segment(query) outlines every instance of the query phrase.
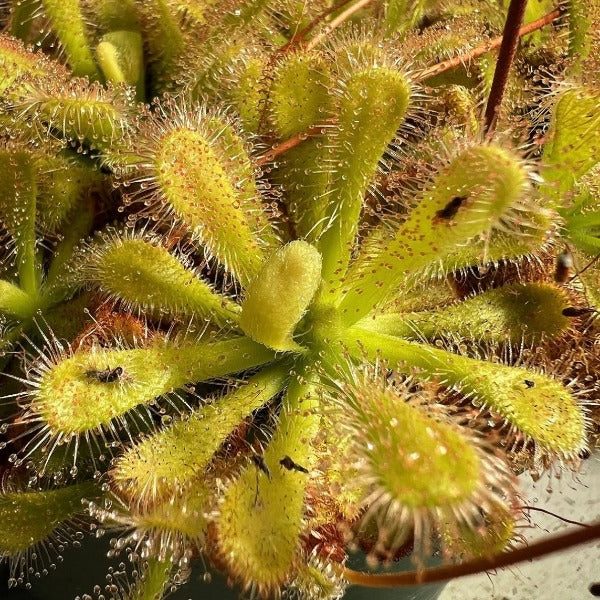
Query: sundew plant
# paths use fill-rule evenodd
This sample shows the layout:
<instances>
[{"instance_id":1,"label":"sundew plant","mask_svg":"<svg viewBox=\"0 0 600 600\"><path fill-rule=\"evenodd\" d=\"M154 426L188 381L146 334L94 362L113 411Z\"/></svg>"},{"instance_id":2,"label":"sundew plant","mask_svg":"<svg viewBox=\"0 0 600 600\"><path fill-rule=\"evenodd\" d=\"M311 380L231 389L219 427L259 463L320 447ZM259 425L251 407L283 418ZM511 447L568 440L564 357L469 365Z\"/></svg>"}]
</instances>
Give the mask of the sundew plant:
<instances>
[{"instance_id":1,"label":"sundew plant","mask_svg":"<svg viewBox=\"0 0 600 600\"><path fill-rule=\"evenodd\" d=\"M1 3L0 68L0 370L0 558L9 562L10 586L44 585L36 579L58 563L64 548L88 533L110 540L110 555L127 566L95 595L118 600L159 600L189 581L192 565L223 573L232 587L257 597L342 598L347 585L408 585L505 565L548 551L519 545L527 510L519 494L517 474L554 479L576 472L598 443L598 332L595 318L600 300L600 5L597 0L425 0L276 0L16 0ZM355 551L384 566L410 553L416 569L403 575L371 575L346 568L346 559ZM600 536L598 524L555 539L555 549ZM423 566L432 553L448 564L441 571Z\"/></svg>"}]
</instances>

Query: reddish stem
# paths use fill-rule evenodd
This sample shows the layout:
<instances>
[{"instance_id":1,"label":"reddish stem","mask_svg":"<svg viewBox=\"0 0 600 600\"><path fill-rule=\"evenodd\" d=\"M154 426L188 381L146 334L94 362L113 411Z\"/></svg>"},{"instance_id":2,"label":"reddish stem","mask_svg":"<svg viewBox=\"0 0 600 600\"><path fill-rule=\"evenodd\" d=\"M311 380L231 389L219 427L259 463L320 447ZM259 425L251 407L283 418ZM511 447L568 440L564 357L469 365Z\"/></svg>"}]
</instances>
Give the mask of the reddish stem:
<instances>
[{"instance_id":1,"label":"reddish stem","mask_svg":"<svg viewBox=\"0 0 600 600\"><path fill-rule=\"evenodd\" d=\"M275 146L256 160L257 166L262 166L267 163L272 161L278 156L299 145L303 141L310 137L324 134L327 127L332 126L332 122L327 121L321 124L309 127L307 130L297 134Z\"/></svg>"},{"instance_id":2,"label":"reddish stem","mask_svg":"<svg viewBox=\"0 0 600 600\"><path fill-rule=\"evenodd\" d=\"M343 23L354 14L369 4L373 0L358 0L357 2L349 7L328 23L318 35L308 41L306 45L306 50L310 51L324 40L332 31Z\"/></svg>"},{"instance_id":3,"label":"reddish stem","mask_svg":"<svg viewBox=\"0 0 600 600\"><path fill-rule=\"evenodd\" d=\"M301 44L309 33L320 23L331 14L335 12L350 2L352 0L341 0L318 15L301 30L293 34L292 38L284 45L278 49L279 54L287 52L297 44Z\"/></svg>"},{"instance_id":4,"label":"reddish stem","mask_svg":"<svg viewBox=\"0 0 600 600\"><path fill-rule=\"evenodd\" d=\"M410 572L383 574L374 574L344 569L343 576L352 584L370 587L399 587L438 582L506 567L517 563L534 559L600 538L600 522L556 536L550 537L505 553L498 554L493 556L480 558L460 564Z\"/></svg>"},{"instance_id":5,"label":"reddish stem","mask_svg":"<svg viewBox=\"0 0 600 600\"><path fill-rule=\"evenodd\" d=\"M429 78L466 63L487 53L501 46L503 38L503 36L499 36L481 44L470 51L434 65L416 73L415 81L422 81ZM557 9L540 18L525 25L519 29L519 36L521 37L540 29L558 19L562 14L561 10Z\"/></svg>"},{"instance_id":6,"label":"reddish stem","mask_svg":"<svg viewBox=\"0 0 600 600\"><path fill-rule=\"evenodd\" d=\"M498 114L508 80L510 70L516 51L519 38L519 30L523 21L528 0L511 0L508 11L501 44L492 84L486 108L484 127L486 133L492 133L495 127Z\"/></svg>"}]
</instances>

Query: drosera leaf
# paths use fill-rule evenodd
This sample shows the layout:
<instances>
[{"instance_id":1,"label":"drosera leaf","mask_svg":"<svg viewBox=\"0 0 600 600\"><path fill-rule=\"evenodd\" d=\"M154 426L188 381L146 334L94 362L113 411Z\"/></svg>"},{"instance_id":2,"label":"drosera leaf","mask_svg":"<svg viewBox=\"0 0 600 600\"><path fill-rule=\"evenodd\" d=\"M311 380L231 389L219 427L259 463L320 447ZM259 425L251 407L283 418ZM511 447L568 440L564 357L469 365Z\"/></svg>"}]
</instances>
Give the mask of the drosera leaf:
<instances>
[{"instance_id":1,"label":"drosera leaf","mask_svg":"<svg viewBox=\"0 0 600 600\"><path fill-rule=\"evenodd\" d=\"M55 248L54 255L39 293L40 297L40 305L43 310L53 306L69 298L80 288L81 284L78 273L74 272L73 265L77 263L76 256L79 247L82 241L90 232L93 225L96 206L90 197L84 196L73 208L70 219Z\"/></svg>"},{"instance_id":2,"label":"drosera leaf","mask_svg":"<svg viewBox=\"0 0 600 600\"><path fill-rule=\"evenodd\" d=\"M245 286L258 271L267 251L278 243L268 217L268 207L262 203L261 190L255 179L255 171L245 143L239 135L232 120L221 113L198 106L187 106L184 100L166 99L146 120L137 134L131 162L137 164L137 169L125 168L122 174L123 184L142 183L144 188L132 196L129 201L142 201L149 206L142 213L174 217L191 231L192 235L206 247L207 254L213 256Z\"/></svg>"},{"instance_id":3,"label":"drosera leaf","mask_svg":"<svg viewBox=\"0 0 600 600\"><path fill-rule=\"evenodd\" d=\"M26 87L28 78L48 77L57 80L66 80L69 72L57 62L50 59L40 52L34 52L25 46L21 41L4 34L0 34L0 93L12 98Z\"/></svg>"},{"instance_id":4,"label":"drosera leaf","mask_svg":"<svg viewBox=\"0 0 600 600\"><path fill-rule=\"evenodd\" d=\"M333 150L329 158L334 166L329 186L329 206L324 216L327 223L317 246L323 256L323 275L329 297L334 298L338 294L340 281L345 275L358 228L358 223L368 186L374 178L380 161L387 147L394 139L407 114L412 90L408 76L391 65L359 65L342 74L338 84L342 90L335 109L337 124L332 131L331 142ZM344 57L351 63L351 57Z\"/></svg>"},{"instance_id":5,"label":"drosera leaf","mask_svg":"<svg viewBox=\"0 0 600 600\"><path fill-rule=\"evenodd\" d=\"M30 295L25 292L17 286L6 280L0 279L0 315L16 317L22 320L30 319L34 314L37 308L37 303L32 299Z\"/></svg>"},{"instance_id":6,"label":"drosera leaf","mask_svg":"<svg viewBox=\"0 0 600 600\"><path fill-rule=\"evenodd\" d=\"M364 447L369 447L368 455L374 478L401 504L415 510L422 508L437 510L460 505L472 497L480 483L481 469L475 448L468 440L450 427L438 423L424 412L383 393L378 399L360 407L360 422L363 427ZM386 430L389 436L381 434L387 429L380 429L384 419L387 424L396 419L398 426ZM420 454L415 459L410 454ZM448 452L441 453L443 448Z\"/></svg>"},{"instance_id":7,"label":"drosera leaf","mask_svg":"<svg viewBox=\"0 0 600 600\"><path fill-rule=\"evenodd\" d=\"M268 60L263 49L250 48L229 65L224 77L218 81L216 93L220 98L222 102L233 107L238 115L244 132L250 134L258 134L261 124L266 91L264 73L267 68ZM227 44L231 43L227 39Z\"/></svg>"},{"instance_id":8,"label":"drosera leaf","mask_svg":"<svg viewBox=\"0 0 600 600\"><path fill-rule=\"evenodd\" d=\"M34 19L33 15L38 7L39 0L22 0L20 3L12 4L11 8L10 21L8 31L12 36L21 40L25 40L29 39L29 35Z\"/></svg>"},{"instance_id":9,"label":"drosera leaf","mask_svg":"<svg viewBox=\"0 0 600 600\"><path fill-rule=\"evenodd\" d=\"M159 560L153 557L149 557L143 561L143 567L140 574L129 594L126 600L161 600L172 578L174 567L172 563L168 561Z\"/></svg>"},{"instance_id":10,"label":"drosera leaf","mask_svg":"<svg viewBox=\"0 0 600 600\"><path fill-rule=\"evenodd\" d=\"M344 284L345 295L340 304L344 322L351 324L374 309L399 286L407 276L426 267L464 243L477 236L488 233L495 227L511 228L513 220L522 223L523 217L521 213L529 207L523 202L530 186L528 172L521 160L510 151L494 144L470 146L461 150L450 162L440 169L404 223L392 234L371 244L367 238L365 245L368 249L352 266Z\"/></svg>"},{"instance_id":11,"label":"drosera leaf","mask_svg":"<svg viewBox=\"0 0 600 600\"><path fill-rule=\"evenodd\" d=\"M163 247L157 237L113 233L102 236L99 241L88 246L81 259L82 267L80 275L82 281L90 282L109 298L121 302L128 310L157 315L166 313L172 316L195 316L222 325L236 323L240 307L224 296L219 294L193 271L186 268L180 259Z\"/></svg>"},{"instance_id":12,"label":"drosera leaf","mask_svg":"<svg viewBox=\"0 0 600 600\"><path fill-rule=\"evenodd\" d=\"M321 271L322 259L315 247L302 240L296 240L279 249L268 258L255 278L248 285L240 319L240 327L253 339L273 349L283 351L301 349L293 339L293 332L312 300L321 282Z\"/></svg>"},{"instance_id":13,"label":"drosera leaf","mask_svg":"<svg viewBox=\"0 0 600 600\"><path fill-rule=\"evenodd\" d=\"M188 53L182 57L181 65L182 75L185 79L185 89L190 101L195 102L203 101L210 102L214 101L227 104L231 102L237 107L237 103L228 95L235 80L235 74L241 66L243 72L245 62L258 54L264 54L264 50L251 42L241 33L225 39L217 37L197 48L190 48ZM254 89L253 94L258 90Z\"/></svg>"},{"instance_id":14,"label":"drosera leaf","mask_svg":"<svg viewBox=\"0 0 600 600\"><path fill-rule=\"evenodd\" d=\"M510 218L488 231L472 239L467 243L457 243L446 252L404 278L401 286L397 287L391 295L401 294L407 286L430 284L435 280L472 267L493 266L502 261L535 261L538 255L547 251L557 232L557 211L549 208L546 197L537 191L538 177L531 169L531 163L525 163L525 168L528 172L530 181L521 200L516 207ZM422 196L422 190L426 190L434 178L440 156L448 156L449 149L457 148L451 152L455 157L462 149L473 144L473 137L461 127L446 127L429 137L415 149L416 158L408 161L400 172L391 173L390 178L401 175L397 184L392 181L392 188L398 189L398 199L402 206L400 224L393 222L399 218L391 214L365 233L357 260L371 253L378 254L386 240L390 239L392 231L398 230L410 212L410 208L416 205ZM408 171L408 176L402 175L402 171Z\"/></svg>"},{"instance_id":15,"label":"drosera leaf","mask_svg":"<svg viewBox=\"0 0 600 600\"><path fill-rule=\"evenodd\" d=\"M88 32L83 17L79 0L41 0L42 10L49 19L53 30L56 34L65 53L70 66L76 76L88 77L92 80L100 80L100 74L94 60L90 45Z\"/></svg>"},{"instance_id":16,"label":"drosera leaf","mask_svg":"<svg viewBox=\"0 0 600 600\"><path fill-rule=\"evenodd\" d=\"M75 350L70 357L61 356L54 364L36 363L38 370L30 396L30 415L36 421L41 420L51 436L64 440L83 433L109 428L112 420L117 419L140 404L145 404L188 383L202 381L240 371L272 360L272 353L262 346L246 338L239 337L217 341L181 342L168 341L155 343L146 348L124 349L110 349L95 347Z\"/></svg>"},{"instance_id":17,"label":"drosera leaf","mask_svg":"<svg viewBox=\"0 0 600 600\"><path fill-rule=\"evenodd\" d=\"M330 417L349 438L349 450L339 462L334 458L335 468L342 471L343 486L360 490L359 506L364 510L361 529L374 521L378 531L377 546L393 554L414 531L416 548L427 548L432 530L473 522L490 502L503 504L502 494L514 484L508 466L486 446L481 437L454 422L436 402L437 386L432 384L416 386L412 379L388 382L376 365L351 376L349 381L336 382L342 394L331 399L333 406Z\"/></svg>"},{"instance_id":18,"label":"drosera leaf","mask_svg":"<svg viewBox=\"0 0 600 600\"><path fill-rule=\"evenodd\" d=\"M571 61L569 68L570 74L575 75L579 78L589 76L593 77L597 75L594 68L597 63L593 62L598 58L594 55L599 46L600 4L599 0L570 0L566 6L568 17L569 32L568 43L568 55Z\"/></svg>"},{"instance_id":19,"label":"drosera leaf","mask_svg":"<svg viewBox=\"0 0 600 600\"><path fill-rule=\"evenodd\" d=\"M440 100L443 104L443 110L449 122L462 128L470 135L477 135L481 127L478 119L477 110L477 101L475 96L468 88L458 85L450 85L441 89L440 94Z\"/></svg>"},{"instance_id":20,"label":"drosera leaf","mask_svg":"<svg viewBox=\"0 0 600 600\"><path fill-rule=\"evenodd\" d=\"M259 21L262 13L270 9L270 4L269 0L243 0L238 8L233 9L225 4L227 12L223 19L223 25L228 28L238 28L248 24L254 21Z\"/></svg>"},{"instance_id":21,"label":"drosera leaf","mask_svg":"<svg viewBox=\"0 0 600 600\"><path fill-rule=\"evenodd\" d=\"M184 36L177 22L177 17L168 0L150 0L141 4L141 10L145 40L148 50L148 66L150 77L150 92L153 96L167 91L174 82L172 76L178 61L184 52L185 46Z\"/></svg>"},{"instance_id":22,"label":"drosera leaf","mask_svg":"<svg viewBox=\"0 0 600 600\"><path fill-rule=\"evenodd\" d=\"M124 83L136 88L136 99L143 102L145 94L145 79L142 35L137 31L131 31L121 30L119 31L111 31L104 35L95 50L99 65L107 81L111 81L115 84Z\"/></svg>"},{"instance_id":23,"label":"drosera leaf","mask_svg":"<svg viewBox=\"0 0 600 600\"><path fill-rule=\"evenodd\" d=\"M250 414L265 404L282 390L288 375L288 368L284 366L272 366L264 369L216 401L202 407L186 418L136 444L117 459L111 472L112 480L122 493L138 502L168 495L188 484L206 469L210 461L228 435Z\"/></svg>"},{"instance_id":24,"label":"drosera leaf","mask_svg":"<svg viewBox=\"0 0 600 600\"><path fill-rule=\"evenodd\" d=\"M0 149L0 182L3 192L0 202L0 220L9 234L14 245L19 282L22 290L35 299L37 293L40 277L40 267L36 253L36 220L37 178L36 168L37 156L26 147L3 145Z\"/></svg>"},{"instance_id":25,"label":"drosera leaf","mask_svg":"<svg viewBox=\"0 0 600 600\"><path fill-rule=\"evenodd\" d=\"M547 375L529 370L471 358L388 335L353 327L343 336L350 353L362 358L367 357L372 360L382 358L404 370L418 369L426 378L435 378L448 387L455 388L479 406L486 407L501 416L514 432L519 432L545 453L567 461L576 460L580 452L586 447L587 418L583 408L564 385Z\"/></svg>"},{"instance_id":26,"label":"drosera leaf","mask_svg":"<svg viewBox=\"0 0 600 600\"><path fill-rule=\"evenodd\" d=\"M305 494L310 475L300 471L285 469L280 462L286 455L310 472L316 461L316 452L311 443L318 431L320 422L318 391L315 387L317 374L302 371L297 380L292 379L283 402L277 430L262 455L263 470L252 464L228 485L219 506L219 513L216 520L216 532L219 557L226 567L229 574L246 589L253 589L264 595L277 591L293 579L302 564L300 538L304 524Z\"/></svg>"},{"instance_id":27,"label":"drosera leaf","mask_svg":"<svg viewBox=\"0 0 600 600\"><path fill-rule=\"evenodd\" d=\"M575 195L572 200L572 204L562 207L559 211L564 220L564 237L580 250L593 256L599 249L598 241L600 237L600 209L593 182L591 186L581 184L577 186ZM595 172L591 171L589 178L593 181Z\"/></svg>"},{"instance_id":28,"label":"drosera leaf","mask_svg":"<svg viewBox=\"0 0 600 600\"><path fill-rule=\"evenodd\" d=\"M207 24L207 20L211 18L210 10L218 7L220 3L216 0L169 0L170 6L180 20L180 27L186 29L194 30L196 28Z\"/></svg>"},{"instance_id":29,"label":"drosera leaf","mask_svg":"<svg viewBox=\"0 0 600 600\"><path fill-rule=\"evenodd\" d=\"M15 99L14 108L17 124L32 123L35 131L40 140L47 140L49 130L73 144L84 144L93 150L103 150L116 152L119 147L126 146L129 132L129 119L134 106L132 89L111 85L103 86L97 82L88 83L87 79L75 78L65 81L58 81L48 78L39 78L30 81L25 90Z\"/></svg>"},{"instance_id":30,"label":"drosera leaf","mask_svg":"<svg viewBox=\"0 0 600 600\"><path fill-rule=\"evenodd\" d=\"M457 246L454 250L450 251L436 262L428 265L420 272L416 272L413 276L421 279L425 277L439 277L474 266L497 263L504 260L517 260L527 257L534 257L551 243L554 226L555 214L537 205L532 205L532 211L528 216L527 221L521 223L510 233L495 230L490 233L489 238L477 239L466 245Z\"/></svg>"},{"instance_id":31,"label":"drosera leaf","mask_svg":"<svg viewBox=\"0 0 600 600\"><path fill-rule=\"evenodd\" d=\"M568 88L559 94L553 108L548 133L548 140L544 146L542 175L548 182L548 193L557 198L572 190L576 181L600 160L600 115L597 109L600 102L600 93L590 88L580 86Z\"/></svg>"},{"instance_id":32,"label":"drosera leaf","mask_svg":"<svg viewBox=\"0 0 600 600\"><path fill-rule=\"evenodd\" d=\"M423 337L428 339L448 335L484 342L499 341L509 341L516 344L538 342L544 337L551 339L565 333L569 327L569 319L562 314L562 310L568 305L568 298L564 290L552 285L531 283L507 285L487 291L458 303L454 303L435 310L408 313L386 312L379 315L366 317L357 324L362 328L395 336L418 339Z\"/></svg>"},{"instance_id":33,"label":"drosera leaf","mask_svg":"<svg viewBox=\"0 0 600 600\"><path fill-rule=\"evenodd\" d=\"M70 225L69 220L73 217L75 212L89 197L92 193L100 191L105 177L89 165L68 156L59 154L55 156L49 156L39 161L37 168L39 173L40 186L37 202L37 215L40 229L46 234L55 234L61 232Z\"/></svg>"},{"instance_id":34,"label":"drosera leaf","mask_svg":"<svg viewBox=\"0 0 600 600\"><path fill-rule=\"evenodd\" d=\"M492 502L485 511L481 511L477 519L470 523L460 523L453 526L442 527L442 537L445 548L454 556L463 556L475 558L480 557L490 557L505 551L509 548L518 536L517 523L517 511L505 505Z\"/></svg>"},{"instance_id":35,"label":"drosera leaf","mask_svg":"<svg viewBox=\"0 0 600 600\"><path fill-rule=\"evenodd\" d=\"M60 538L61 525L85 511L81 499L93 499L99 497L100 493L96 485L90 481L61 488L18 491L5 491L0 494L0 558L11 557L16 559L38 544L50 539L56 534Z\"/></svg>"},{"instance_id":36,"label":"drosera leaf","mask_svg":"<svg viewBox=\"0 0 600 600\"><path fill-rule=\"evenodd\" d=\"M269 120L275 134L282 139L286 139L306 130L311 126L316 124L326 116L332 100L328 88L330 81L327 64L319 54L311 53L291 53L283 58L276 66L269 92Z\"/></svg>"},{"instance_id":37,"label":"drosera leaf","mask_svg":"<svg viewBox=\"0 0 600 600\"><path fill-rule=\"evenodd\" d=\"M391 35L395 33L401 33L413 27L422 17L429 3L427 1L391 0L386 3L383 18L384 29L387 35Z\"/></svg>"},{"instance_id":38,"label":"drosera leaf","mask_svg":"<svg viewBox=\"0 0 600 600\"><path fill-rule=\"evenodd\" d=\"M100 25L103 30L110 31L140 31L140 6L137 0L82 0L86 13L92 14L92 19Z\"/></svg>"},{"instance_id":39,"label":"drosera leaf","mask_svg":"<svg viewBox=\"0 0 600 600\"><path fill-rule=\"evenodd\" d=\"M127 498L121 495L121 490L113 490L109 495L109 502L90 503L89 512L105 529L121 533L119 544L122 547L129 543L138 546L143 545L142 558L156 558L162 561L176 562L191 549L199 550L204 547L210 512L213 508L215 492L215 481L209 477L204 478L197 472L196 477L172 489L166 496L152 499L146 498Z\"/></svg>"},{"instance_id":40,"label":"drosera leaf","mask_svg":"<svg viewBox=\"0 0 600 600\"><path fill-rule=\"evenodd\" d=\"M334 598L341 598L344 594L348 585L342 576L338 564L333 560L324 559L313 552L309 558L306 564L299 565L298 570L294 579L286 588L285 593L303 598L309 598L312 600L330 600Z\"/></svg>"}]
</instances>

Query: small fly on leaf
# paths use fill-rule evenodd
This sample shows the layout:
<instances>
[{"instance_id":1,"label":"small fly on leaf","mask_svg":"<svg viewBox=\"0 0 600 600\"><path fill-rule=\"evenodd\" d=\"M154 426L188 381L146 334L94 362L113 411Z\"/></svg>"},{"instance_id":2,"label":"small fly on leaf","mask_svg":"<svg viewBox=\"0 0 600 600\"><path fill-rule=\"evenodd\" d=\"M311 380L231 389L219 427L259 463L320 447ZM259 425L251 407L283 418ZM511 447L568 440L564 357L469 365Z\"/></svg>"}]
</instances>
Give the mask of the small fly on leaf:
<instances>
[{"instance_id":1,"label":"small fly on leaf","mask_svg":"<svg viewBox=\"0 0 600 600\"><path fill-rule=\"evenodd\" d=\"M288 470L293 470L304 473L309 473L309 471L304 467L294 462L290 457L286 455L279 462L282 466Z\"/></svg>"},{"instance_id":2,"label":"small fly on leaf","mask_svg":"<svg viewBox=\"0 0 600 600\"><path fill-rule=\"evenodd\" d=\"M98 370L92 369L85 372L85 374L88 378L93 379L101 383L111 383L122 380L124 376L124 368L119 366L114 368L107 367L106 369L102 370Z\"/></svg>"},{"instance_id":3,"label":"small fly on leaf","mask_svg":"<svg viewBox=\"0 0 600 600\"><path fill-rule=\"evenodd\" d=\"M436 212L434 221L449 221L453 219L456 215L461 207L468 198L468 196L457 196L452 198L452 200L446 204L444 208Z\"/></svg>"}]
</instances>

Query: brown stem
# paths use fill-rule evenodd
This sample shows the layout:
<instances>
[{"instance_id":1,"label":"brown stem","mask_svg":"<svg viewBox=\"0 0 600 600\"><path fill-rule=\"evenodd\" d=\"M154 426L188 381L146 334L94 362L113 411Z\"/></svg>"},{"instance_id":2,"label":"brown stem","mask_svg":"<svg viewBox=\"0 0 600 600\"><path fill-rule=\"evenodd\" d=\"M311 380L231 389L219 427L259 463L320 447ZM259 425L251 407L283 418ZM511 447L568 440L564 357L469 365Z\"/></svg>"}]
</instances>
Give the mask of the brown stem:
<instances>
[{"instance_id":1,"label":"brown stem","mask_svg":"<svg viewBox=\"0 0 600 600\"><path fill-rule=\"evenodd\" d=\"M302 132L297 134L275 146L256 160L257 166L261 166L273 160L278 156L299 145L303 141L310 137L324 134L327 127L328 127L334 124L330 121L326 121L319 125L312 126Z\"/></svg>"},{"instance_id":2,"label":"brown stem","mask_svg":"<svg viewBox=\"0 0 600 600\"><path fill-rule=\"evenodd\" d=\"M318 15L302 29L293 34L292 38L284 45L279 48L277 52L279 53L283 53L287 52L296 45L302 43L306 37L314 28L331 14L335 12L350 2L352 0L341 0Z\"/></svg>"},{"instance_id":3,"label":"brown stem","mask_svg":"<svg viewBox=\"0 0 600 600\"><path fill-rule=\"evenodd\" d=\"M369 4L373 0L358 0L357 2L349 7L327 24L319 34L307 42L305 50L310 51L319 44L335 29L343 23L355 13Z\"/></svg>"},{"instance_id":4,"label":"brown stem","mask_svg":"<svg viewBox=\"0 0 600 600\"><path fill-rule=\"evenodd\" d=\"M416 73L415 80L422 81L451 69L457 67L483 55L501 46L503 38L503 36L498 36L478 46L470 51L434 65ZM519 29L519 37L522 37L539 29L551 23L560 17L562 14L561 10L557 9L540 18L525 25Z\"/></svg>"},{"instance_id":5,"label":"brown stem","mask_svg":"<svg viewBox=\"0 0 600 600\"><path fill-rule=\"evenodd\" d=\"M498 114L508 80L510 70L516 51L519 39L519 30L523 21L528 0L511 0L508 11L501 44L484 118L484 129L486 133L492 133L495 127Z\"/></svg>"},{"instance_id":6,"label":"brown stem","mask_svg":"<svg viewBox=\"0 0 600 600\"><path fill-rule=\"evenodd\" d=\"M600 522L556 536L550 537L508 552L489 557L480 558L460 564L409 572L384 574L374 574L355 571L345 568L343 572L344 579L353 584L369 587L399 587L438 582L506 567L521 562L537 558L600 538Z\"/></svg>"}]
</instances>

